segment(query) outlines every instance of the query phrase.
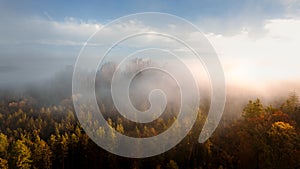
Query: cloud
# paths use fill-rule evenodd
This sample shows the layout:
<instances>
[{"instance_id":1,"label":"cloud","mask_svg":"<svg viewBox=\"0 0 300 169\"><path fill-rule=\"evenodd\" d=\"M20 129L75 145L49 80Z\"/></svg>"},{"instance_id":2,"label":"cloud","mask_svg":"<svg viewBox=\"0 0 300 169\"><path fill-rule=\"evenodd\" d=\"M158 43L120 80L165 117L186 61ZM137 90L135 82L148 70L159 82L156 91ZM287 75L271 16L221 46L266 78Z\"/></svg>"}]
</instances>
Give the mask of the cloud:
<instances>
[{"instance_id":1,"label":"cloud","mask_svg":"<svg viewBox=\"0 0 300 169\"><path fill-rule=\"evenodd\" d=\"M298 79L300 75L299 63L300 61L299 57L300 51L299 45L300 43L300 36L298 32L300 29L300 20L294 19L276 19L267 21L264 27L266 33L257 38L251 37L247 31L243 31L230 37L221 35L211 34L206 35L216 49L224 65L226 77L231 81L234 81L238 83L252 84L256 85L273 82L279 82L285 80Z\"/></svg>"},{"instance_id":2,"label":"cloud","mask_svg":"<svg viewBox=\"0 0 300 169\"><path fill-rule=\"evenodd\" d=\"M49 20L41 17L32 16L8 15L0 15L1 24L0 29L0 67L5 68L10 65L13 70L0 73L1 82L6 84L19 83L27 83L39 81L43 79L46 79L54 75L57 71L61 71L68 65L74 64L76 58L82 46L89 36L103 26L98 23L90 21L82 21L71 18L66 18L62 21Z\"/></svg>"},{"instance_id":3,"label":"cloud","mask_svg":"<svg viewBox=\"0 0 300 169\"><path fill-rule=\"evenodd\" d=\"M290 79L294 79L300 76L300 71L298 67L300 50L299 46L300 42L300 35L297 30L300 30L300 20L296 16L291 18L275 19L266 19L258 20L256 26L248 26L241 21L244 18L240 18L226 26L220 26L223 22L208 18L204 23L211 22L204 26L206 29L205 34L215 48L223 64L227 80L232 83L236 82L248 84L268 83L272 81ZM20 79L24 81L45 76L49 77L52 74L66 66L74 63L82 46L91 35L96 31L102 28L105 24L94 21L85 21L70 17L66 17L61 21L56 21L46 16L46 18L39 16L21 16L11 15L11 17L5 17L2 15L0 19L3 19L0 29L0 67L6 70L5 65L9 64L13 67L18 68L19 71L2 71L1 79L10 83ZM132 51L147 44L165 47L172 47L177 51L185 52L185 50L169 40L162 38L155 38L152 36L146 36L142 38L137 38L130 40L122 46L126 49ZM134 33L140 30L148 31L153 29L138 21L129 21L131 22L121 24L115 27L104 30L105 34L104 38L109 44L113 38L125 32L130 32ZM280 1L285 8L294 11L294 7L290 5L300 2L295 0L290 2L284 1ZM182 30L174 25L169 25L169 27L164 29L169 29L179 34L184 31L184 27ZM191 31L190 37L190 41L193 42L193 36ZM220 31L216 31L215 27L219 27ZM100 46L105 44L94 44ZM260 31L252 31L255 29ZM6 73L10 75L2 75Z\"/></svg>"},{"instance_id":4,"label":"cloud","mask_svg":"<svg viewBox=\"0 0 300 169\"><path fill-rule=\"evenodd\" d=\"M94 32L102 27L102 25L98 23L94 23L79 21L72 18L65 18L64 22L59 22L51 20L45 20L44 18L36 17L31 17L27 18L13 18L6 20L0 28L1 37L0 44L10 44L14 45L23 44L42 44L65 45L80 45Z\"/></svg>"},{"instance_id":5,"label":"cloud","mask_svg":"<svg viewBox=\"0 0 300 169\"><path fill-rule=\"evenodd\" d=\"M0 73L5 73L12 72L17 70L17 68L12 66L0 66Z\"/></svg>"},{"instance_id":6,"label":"cloud","mask_svg":"<svg viewBox=\"0 0 300 169\"><path fill-rule=\"evenodd\" d=\"M261 37L265 32L264 26L269 20L280 19L299 19L300 13L300 0L248 0L234 1L228 0L226 4L217 0L210 2L214 2L214 5L206 6L208 10L209 9L214 12L201 13L201 14L195 16L196 19L194 21L202 30L202 31L207 33L212 32L216 34L221 34L225 36L233 36L241 31L246 29L250 36ZM219 5L222 3L222 6Z\"/></svg>"}]
</instances>

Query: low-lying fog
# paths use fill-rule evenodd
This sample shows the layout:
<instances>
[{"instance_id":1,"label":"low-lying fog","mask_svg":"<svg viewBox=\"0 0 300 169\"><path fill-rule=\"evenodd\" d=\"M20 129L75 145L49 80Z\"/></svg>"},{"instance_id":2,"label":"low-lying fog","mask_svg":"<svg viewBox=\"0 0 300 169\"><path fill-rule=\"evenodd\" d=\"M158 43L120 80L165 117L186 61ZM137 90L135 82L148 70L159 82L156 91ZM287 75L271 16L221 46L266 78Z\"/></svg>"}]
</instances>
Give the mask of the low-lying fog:
<instances>
[{"instance_id":1,"label":"low-lying fog","mask_svg":"<svg viewBox=\"0 0 300 169\"><path fill-rule=\"evenodd\" d=\"M226 81L227 100L224 115L239 117L243 107L250 99L260 98L266 105L284 100L292 92L300 93L299 82L294 79L280 80L273 79L275 80L264 84L258 82L257 84L242 84L237 81ZM24 96L29 96L35 98L41 104L49 105L58 103L65 99L71 98L72 92L72 84L73 66L66 66L63 70L59 71L49 79L41 79L32 83L22 84L2 85L0 95L7 98L14 96L16 98ZM133 104L137 109L142 110L149 108L148 96L150 91L153 89L158 88L163 90L167 96L168 104L174 107L176 107L180 101L180 91L176 82L172 77L162 72L157 72L145 71L137 74L132 80L129 91L131 100ZM113 104L110 92L111 78L117 67L117 64L113 62L105 62L98 70L96 81L96 94L99 103L109 105ZM203 67L193 66L196 63L190 62L189 65L197 80L201 97L203 103L207 104L210 96L210 89L208 77ZM157 66L161 68L166 67L166 64L160 63L146 59L137 58L128 62L123 71L125 77L129 71L137 72L141 69L148 66ZM172 65L172 61L166 61L169 68L178 69L177 65ZM187 75L181 74L182 78ZM182 84L187 86L190 84Z\"/></svg>"}]
</instances>

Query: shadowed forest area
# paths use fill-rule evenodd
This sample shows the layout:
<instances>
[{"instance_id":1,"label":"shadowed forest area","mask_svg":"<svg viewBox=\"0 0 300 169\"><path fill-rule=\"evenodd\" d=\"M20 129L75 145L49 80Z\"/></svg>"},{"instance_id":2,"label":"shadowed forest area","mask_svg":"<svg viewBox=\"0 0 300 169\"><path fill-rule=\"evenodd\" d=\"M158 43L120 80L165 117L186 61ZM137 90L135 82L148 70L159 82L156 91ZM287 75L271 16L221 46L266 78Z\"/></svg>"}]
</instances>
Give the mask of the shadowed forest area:
<instances>
[{"instance_id":1,"label":"shadowed forest area","mask_svg":"<svg viewBox=\"0 0 300 169\"><path fill-rule=\"evenodd\" d=\"M197 141L201 126L205 118L203 115L199 114L197 121L188 136L175 147L165 153L154 157L143 159L133 159L121 157L111 154L102 149L92 142L82 129L75 116L71 100L67 99L56 105L46 107L40 106L35 98L28 98L24 97L17 100L13 98L2 99L0 103L0 119L1 123L0 127L0 168L61 168L63 169L72 168L186 168L276 168L280 169L287 168L299 168L300 161L300 133L299 129L300 125L300 110L298 96L291 94L286 101L278 105L272 105L266 106L261 103L259 99L251 101L245 106L242 112L242 117L234 120L222 120L218 128L210 139L203 144L198 143ZM107 119L108 123L119 132L124 133L133 133L138 137L146 137L155 135L160 131L165 129L172 121L161 118L155 123L150 126L129 126L129 122L116 117ZM104 131L101 133L107 137L113 137L113 133L106 133Z\"/></svg>"},{"instance_id":2,"label":"shadowed forest area","mask_svg":"<svg viewBox=\"0 0 300 169\"><path fill-rule=\"evenodd\" d=\"M231 168L251 168L283 169L300 168L300 108L299 99L296 93L287 93L285 100L275 102L271 105L264 105L260 99L254 99L238 106L229 104L240 103L238 99L229 99L224 114L219 126L210 139L202 144L198 142L198 137L206 118L206 113L209 106L204 102L199 111L197 120L189 134L175 147L163 154L145 159L135 159L122 157L109 153L96 145L83 130L76 117L70 95L72 91L66 89L72 78L67 79L71 73L67 71L62 74L57 75L47 88L30 87L18 95L11 93L2 93L0 104L0 168L6 169L11 168L34 169L43 168L47 169L92 168L127 168L133 169L144 168L169 169L184 168L197 169L214 168L218 169ZM109 107L112 101L107 94L108 90L100 87L98 93L106 99L100 102L107 107L100 107L107 121L117 132L136 137L150 137L165 131L177 117L163 116L153 122L145 125L131 122L122 117L113 107ZM115 133L106 131L100 128L97 134L114 139ZM105 81L105 78L110 77L110 71L106 70L104 65L104 71L107 76L102 76L99 81L103 82L102 86L109 85L109 80ZM173 114L176 109L168 106L165 113ZM122 144L114 140L111 144ZM106 67L116 67L107 63Z\"/></svg>"}]
</instances>

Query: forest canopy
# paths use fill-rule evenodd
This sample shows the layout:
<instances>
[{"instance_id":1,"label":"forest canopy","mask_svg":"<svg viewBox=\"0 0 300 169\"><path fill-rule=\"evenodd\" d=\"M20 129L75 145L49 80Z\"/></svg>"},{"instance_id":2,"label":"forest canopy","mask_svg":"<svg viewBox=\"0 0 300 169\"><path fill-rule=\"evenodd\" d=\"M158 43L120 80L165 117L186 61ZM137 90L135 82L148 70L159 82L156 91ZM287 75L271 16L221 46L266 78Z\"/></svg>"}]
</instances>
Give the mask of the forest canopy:
<instances>
[{"instance_id":1,"label":"forest canopy","mask_svg":"<svg viewBox=\"0 0 300 169\"><path fill-rule=\"evenodd\" d=\"M299 97L293 92L286 100L276 105L264 105L259 99L251 100L245 105L240 118L223 118L218 128L210 139L201 145L197 140L206 115L200 110L197 121L188 135L175 147L162 155L144 159L131 159L113 155L97 146L84 132L75 115L71 99L66 99L55 105L47 106L40 105L36 99L24 96L20 98L12 97L2 98L0 102L0 168L63 168L141 168L276 168L280 169L287 168L300 168L300 114ZM108 123L118 132L137 137L150 137L164 131L173 121L165 118L161 118L153 123L145 125L131 123L118 116L107 117ZM108 133L100 128L99 133L107 137L113 137L114 133Z\"/></svg>"}]
</instances>

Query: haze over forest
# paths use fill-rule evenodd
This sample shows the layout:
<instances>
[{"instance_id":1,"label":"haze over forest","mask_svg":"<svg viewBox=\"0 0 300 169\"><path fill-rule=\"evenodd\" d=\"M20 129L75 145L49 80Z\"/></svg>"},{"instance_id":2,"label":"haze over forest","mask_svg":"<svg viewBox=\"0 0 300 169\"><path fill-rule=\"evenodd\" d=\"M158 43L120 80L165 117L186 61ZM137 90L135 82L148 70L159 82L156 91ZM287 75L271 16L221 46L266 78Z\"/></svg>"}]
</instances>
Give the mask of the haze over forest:
<instances>
[{"instance_id":1,"label":"haze over forest","mask_svg":"<svg viewBox=\"0 0 300 169\"><path fill-rule=\"evenodd\" d=\"M241 168L250 169L254 168L281 169L300 168L300 58L300 0L227 0L149 1L141 0L119 1L45 1L30 0L26 1L0 0L0 169L23 169L114 168L123 168L134 169L145 168L168 169ZM176 146L161 154L146 158L129 158L113 154L101 147L93 137L107 138L110 150L117 149L124 145L118 134L139 138L150 138L165 132L176 122L182 101L181 89L189 89L190 95L184 98L190 103L184 106L193 112L194 94L200 94L200 103L196 108L197 118L185 137ZM116 72L120 74L116 92L122 99L127 81L134 74L128 90L130 100L136 110L145 111L151 108L150 93L156 88L164 92L167 104L160 117L150 122L140 123L128 119L118 111L112 92L113 77ZM198 138L209 115L212 94L211 79L223 79L221 75L212 77L208 70L204 60L213 58L216 54L224 71L225 86L220 82L214 86L219 89L226 88L226 100L223 115L217 129L204 143L199 143ZM76 112L76 100L82 97L82 93L72 93L73 77L78 77L77 86L94 86L97 106L110 128L106 128L92 112L91 104L83 104L80 113ZM140 143L134 147L124 147L130 152L144 153L166 147L151 142L147 150L139 150ZM102 58L102 54L124 35L129 34L148 32L142 36L134 36L121 41L117 44ZM126 15L153 11L157 13L149 16L126 20ZM168 15L183 18L175 21L166 19ZM181 134L183 128L175 128L174 137ZM163 102L160 97L153 97L157 104ZM193 50L182 44L181 40L194 47ZM176 77L161 70L166 70L177 73ZM191 92L195 80L198 90ZM200 52L200 59L194 55L194 50ZM168 13L166 16L156 17L158 13ZM174 36L162 36L158 33L166 33ZM195 26L188 26L185 22L189 22ZM188 121L183 125L188 125L192 122ZM159 69L148 70L149 67ZM74 76L74 72L82 74ZM94 58L101 58L102 62ZM112 22L121 17L118 21Z\"/></svg>"}]
</instances>

